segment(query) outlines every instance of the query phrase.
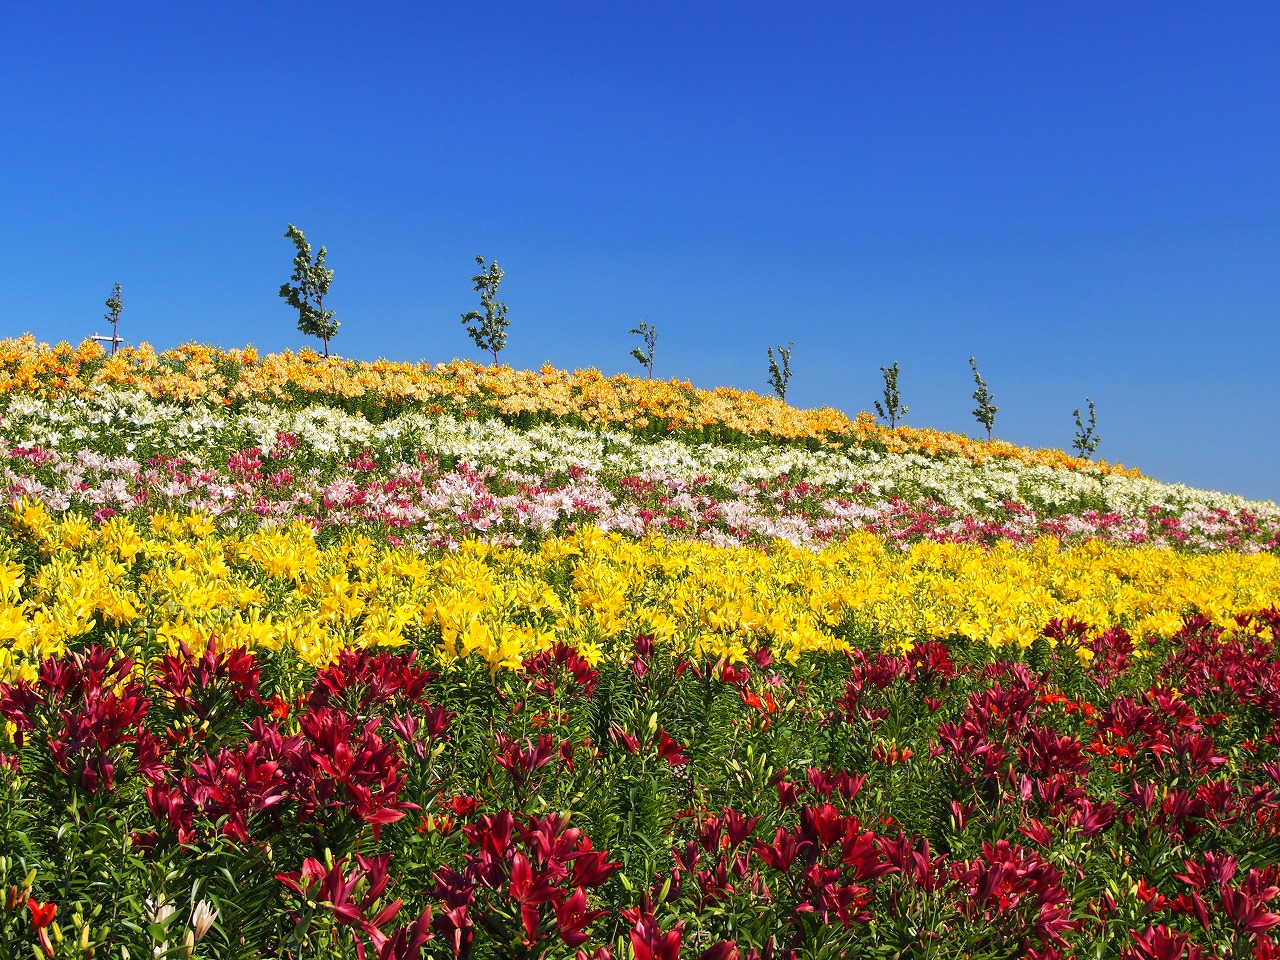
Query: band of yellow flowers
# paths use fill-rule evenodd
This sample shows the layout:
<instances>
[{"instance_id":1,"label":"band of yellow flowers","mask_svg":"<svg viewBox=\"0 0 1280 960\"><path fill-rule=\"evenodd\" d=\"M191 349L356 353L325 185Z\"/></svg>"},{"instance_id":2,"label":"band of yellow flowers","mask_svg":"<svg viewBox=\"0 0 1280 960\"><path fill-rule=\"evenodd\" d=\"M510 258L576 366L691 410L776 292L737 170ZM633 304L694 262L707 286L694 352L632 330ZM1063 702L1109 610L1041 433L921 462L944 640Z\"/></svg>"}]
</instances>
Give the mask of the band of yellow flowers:
<instances>
[{"instance_id":1,"label":"band of yellow flowers","mask_svg":"<svg viewBox=\"0 0 1280 960\"><path fill-rule=\"evenodd\" d=\"M458 657L482 657L494 671L519 667L523 660L561 640L592 661L630 655L632 637L642 631L675 652L734 662L762 643L792 661L808 653L847 650L849 639L870 630L904 651L922 639L960 636L995 646L1029 647L1050 620L1073 618L1098 631L1122 625L1137 638L1174 633L1186 615L1199 614L1219 624L1280 603L1280 557L1271 554L1194 556L1156 549L1107 547L1096 541L1068 549L1044 539L1030 549L922 543L907 552L866 534L816 553L782 543L761 552L650 538L635 540L590 529L544 542L538 552L467 542L454 552L426 556L352 533L326 547L304 523L243 533L219 533L208 515L160 513L142 530L120 515L99 526L79 516L54 521L41 505L23 500L0 523L0 681L32 677L42 657L55 656L96 630L106 642L129 648L145 639L174 653L184 643L198 654L213 635L220 648L290 649L310 665L328 665L345 648L417 647L445 664ZM1087 634L1077 655L1090 659Z\"/></svg>"}]
</instances>

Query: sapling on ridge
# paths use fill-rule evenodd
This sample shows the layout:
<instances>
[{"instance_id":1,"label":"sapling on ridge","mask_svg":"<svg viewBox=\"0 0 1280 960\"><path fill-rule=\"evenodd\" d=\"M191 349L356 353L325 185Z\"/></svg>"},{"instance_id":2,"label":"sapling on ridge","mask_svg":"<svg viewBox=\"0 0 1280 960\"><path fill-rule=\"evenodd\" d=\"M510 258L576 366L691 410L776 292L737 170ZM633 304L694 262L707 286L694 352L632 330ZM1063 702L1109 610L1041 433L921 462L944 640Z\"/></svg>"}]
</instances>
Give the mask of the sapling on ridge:
<instances>
[{"instance_id":1,"label":"sapling on ridge","mask_svg":"<svg viewBox=\"0 0 1280 960\"><path fill-rule=\"evenodd\" d=\"M284 236L292 240L297 251L293 264L294 271L290 282L281 286L279 296L299 313L298 330L305 335L317 337L323 341L325 358L329 356L329 342L337 333L340 323L334 319L334 312L325 310L324 304L333 276L333 271L324 267L327 250L323 245L312 262L311 248L302 231L289 223Z\"/></svg>"},{"instance_id":2,"label":"sapling on ridge","mask_svg":"<svg viewBox=\"0 0 1280 960\"><path fill-rule=\"evenodd\" d=\"M638 327L630 330L630 334L636 334L642 337L644 346L634 348L630 354L647 370L649 379L653 376L654 353L658 334L655 326L640 320Z\"/></svg>"},{"instance_id":3,"label":"sapling on ridge","mask_svg":"<svg viewBox=\"0 0 1280 960\"><path fill-rule=\"evenodd\" d=\"M506 345L508 320L506 303L496 300L499 285L504 276L496 261L487 266L484 257L477 255L476 262L484 271L471 278L474 290L480 293L483 314L473 310L462 315L462 322L467 328L468 333L479 348L492 353L496 365L501 350Z\"/></svg>"},{"instance_id":4,"label":"sapling on ridge","mask_svg":"<svg viewBox=\"0 0 1280 960\"><path fill-rule=\"evenodd\" d=\"M1094 402L1086 396L1089 414L1087 425L1083 420L1079 408L1073 411L1078 434L1073 442L1073 447L1082 457L1090 458L1097 448L1101 439L1096 435L1096 414Z\"/></svg>"},{"instance_id":5,"label":"sapling on ridge","mask_svg":"<svg viewBox=\"0 0 1280 960\"><path fill-rule=\"evenodd\" d=\"M888 420L891 429L895 428L899 419L905 418L909 408L905 405L901 405L898 387L899 364L896 360L891 367L881 367L884 382L883 405L877 400L874 405L878 415L883 419Z\"/></svg>"},{"instance_id":6,"label":"sapling on ridge","mask_svg":"<svg viewBox=\"0 0 1280 960\"><path fill-rule=\"evenodd\" d=\"M109 297L105 302L108 311L103 317L112 324L111 355L114 355L120 340L118 334L118 323L123 309L122 288L120 283L116 282Z\"/></svg>"},{"instance_id":7,"label":"sapling on ridge","mask_svg":"<svg viewBox=\"0 0 1280 960\"><path fill-rule=\"evenodd\" d=\"M975 418L986 430L988 441L992 436L992 431L998 407L994 403L985 381L978 372L974 357L970 356L969 361L972 370L976 388L972 395L978 406L972 411Z\"/></svg>"},{"instance_id":8,"label":"sapling on ridge","mask_svg":"<svg viewBox=\"0 0 1280 960\"><path fill-rule=\"evenodd\" d=\"M781 364L775 359L773 346L767 349L770 373L769 383L779 399L785 401L785 397L791 375L790 359L794 342L790 341L787 347L777 346L779 356Z\"/></svg>"}]
</instances>

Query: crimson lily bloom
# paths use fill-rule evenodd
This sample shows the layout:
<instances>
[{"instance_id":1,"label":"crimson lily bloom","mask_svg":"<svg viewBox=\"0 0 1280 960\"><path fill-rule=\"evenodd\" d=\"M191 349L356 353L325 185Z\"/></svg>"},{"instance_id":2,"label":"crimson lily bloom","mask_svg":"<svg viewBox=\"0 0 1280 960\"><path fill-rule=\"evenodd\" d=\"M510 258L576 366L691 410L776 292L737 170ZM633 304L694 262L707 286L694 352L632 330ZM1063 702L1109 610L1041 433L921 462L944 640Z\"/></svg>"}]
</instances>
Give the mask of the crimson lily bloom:
<instances>
[{"instance_id":1,"label":"crimson lily bloom","mask_svg":"<svg viewBox=\"0 0 1280 960\"><path fill-rule=\"evenodd\" d=\"M589 840L585 842L586 849L574 855L572 870L572 884L581 887L598 887L622 867L618 862L607 861L608 852L589 849Z\"/></svg>"},{"instance_id":2,"label":"crimson lily bloom","mask_svg":"<svg viewBox=\"0 0 1280 960\"><path fill-rule=\"evenodd\" d=\"M473 942L474 928L469 916L469 904L464 903L441 911L435 917L431 925L450 943L454 956L463 960L470 955Z\"/></svg>"},{"instance_id":3,"label":"crimson lily bloom","mask_svg":"<svg viewBox=\"0 0 1280 960\"><path fill-rule=\"evenodd\" d=\"M635 929L631 932L630 937L636 960L679 960L680 956L683 923L679 923L670 931L664 934L659 930L651 915L637 920Z\"/></svg>"},{"instance_id":4,"label":"crimson lily bloom","mask_svg":"<svg viewBox=\"0 0 1280 960\"><path fill-rule=\"evenodd\" d=\"M305 858L299 871L276 874L274 878L308 900L314 899L330 908L338 922L353 926L364 919L363 911L350 899L359 880L364 874L362 870L355 870L349 877L344 874L345 859L335 862L332 868L327 871L322 863L314 858Z\"/></svg>"},{"instance_id":5,"label":"crimson lily bloom","mask_svg":"<svg viewBox=\"0 0 1280 960\"><path fill-rule=\"evenodd\" d=\"M701 954L698 960L739 960L740 954L735 941L720 940Z\"/></svg>"},{"instance_id":6,"label":"crimson lily bloom","mask_svg":"<svg viewBox=\"0 0 1280 960\"><path fill-rule=\"evenodd\" d=\"M784 809L788 809L793 806L798 802L798 790L795 783L787 780L779 780L775 785L778 797L779 806Z\"/></svg>"},{"instance_id":7,"label":"crimson lily bloom","mask_svg":"<svg viewBox=\"0 0 1280 960\"><path fill-rule=\"evenodd\" d=\"M41 904L29 897L27 904L32 916L32 924L38 930L46 928L52 923L57 911L57 905L53 903Z\"/></svg>"},{"instance_id":8,"label":"crimson lily bloom","mask_svg":"<svg viewBox=\"0 0 1280 960\"><path fill-rule=\"evenodd\" d=\"M1275 886L1263 887L1258 879L1258 871L1252 870L1243 890L1237 890L1225 887L1221 890L1220 899L1224 910L1233 923L1246 932L1252 934L1265 933L1280 924L1280 914L1268 911L1265 905L1280 892Z\"/></svg>"},{"instance_id":9,"label":"crimson lily bloom","mask_svg":"<svg viewBox=\"0 0 1280 960\"><path fill-rule=\"evenodd\" d=\"M1125 949L1121 954L1122 960L1201 960L1203 954L1191 941L1189 935L1170 930L1163 925L1153 927L1149 926L1142 932L1132 932L1133 944Z\"/></svg>"},{"instance_id":10,"label":"crimson lily bloom","mask_svg":"<svg viewBox=\"0 0 1280 960\"><path fill-rule=\"evenodd\" d=\"M639 739L632 735L627 733L616 725L610 727L610 736L616 744L620 739L623 745L630 753L635 754L639 752L640 747L640 743Z\"/></svg>"},{"instance_id":11,"label":"crimson lily bloom","mask_svg":"<svg viewBox=\"0 0 1280 960\"><path fill-rule=\"evenodd\" d=\"M54 953L53 945L49 936L48 927L53 921L57 911L57 905L53 903L39 904L33 899L29 898L27 904L32 916L33 927L37 930L40 944L47 957L52 957Z\"/></svg>"},{"instance_id":12,"label":"crimson lily bloom","mask_svg":"<svg viewBox=\"0 0 1280 960\"><path fill-rule=\"evenodd\" d=\"M788 872L798 853L813 846L808 840L797 844L795 837L783 828L776 829L774 843L769 846L758 840L754 848L755 854L770 867L781 873Z\"/></svg>"},{"instance_id":13,"label":"crimson lily bloom","mask_svg":"<svg viewBox=\"0 0 1280 960\"><path fill-rule=\"evenodd\" d=\"M583 930L592 922L608 912L604 910L587 911L586 890L578 886L569 898L560 898L554 903L559 936L571 948L577 947L590 938Z\"/></svg>"},{"instance_id":14,"label":"crimson lily bloom","mask_svg":"<svg viewBox=\"0 0 1280 960\"><path fill-rule=\"evenodd\" d=\"M420 960L423 944L435 938L430 930L433 914L431 907L427 905L415 921L390 936L379 935L373 938L378 960Z\"/></svg>"},{"instance_id":15,"label":"crimson lily bloom","mask_svg":"<svg viewBox=\"0 0 1280 960\"><path fill-rule=\"evenodd\" d=\"M658 756L674 768L688 763L687 758L681 753L685 748L671 738L664 728L659 728Z\"/></svg>"},{"instance_id":16,"label":"crimson lily bloom","mask_svg":"<svg viewBox=\"0 0 1280 960\"><path fill-rule=\"evenodd\" d=\"M535 876L529 858L523 853L517 852L512 861L510 874L511 880L508 893L512 900L519 904L523 923L527 935L531 941L536 938L540 919L539 905L554 901L557 891L548 885L544 876Z\"/></svg>"}]
</instances>

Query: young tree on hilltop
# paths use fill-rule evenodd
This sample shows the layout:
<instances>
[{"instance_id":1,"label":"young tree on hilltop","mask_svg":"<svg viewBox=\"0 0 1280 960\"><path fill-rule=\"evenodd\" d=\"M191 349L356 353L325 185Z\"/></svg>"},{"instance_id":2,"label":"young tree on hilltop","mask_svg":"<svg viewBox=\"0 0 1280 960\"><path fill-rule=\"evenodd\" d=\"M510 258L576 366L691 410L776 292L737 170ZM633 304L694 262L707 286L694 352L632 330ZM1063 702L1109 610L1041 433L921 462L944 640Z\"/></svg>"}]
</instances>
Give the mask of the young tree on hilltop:
<instances>
[{"instance_id":1,"label":"young tree on hilltop","mask_svg":"<svg viewBox=\"0 0 1280 960\"><path fill-rule=\"evenodd\" d=\"M1079 408L1073 411L1078 434L1073 442L1073 447L1082 457L1090 458L1099 445L1100 439L1096 434L1096 415L1094 402L1090 398L1086 397L1089 413L1088 423L1084 423Z\"/></svg>"},{"instance_id":2,"label":"young tree on hilltop","mask_svg":"<svg viewBox=\"0 0 1280 960\"><path fill-rule=\"evenodd\" d=\"M883 407L878 400L874 405L880 417L889 421L891 429L896 428L897 420L905 417L908 412L908 407L900 404L900 397L898 387L899 364L896 360L891 367L880 367L884 380Z\"/></svg>"},{"instance_id":3,"label":"young tree on hilltop","mask_svg":"<svg viewBox=\"0 0 1280 960\"><path fill-rule=\"evenodd\" d=\"M630 354L647 370L649 379L653 377L654 354L656 346L657 334L656 327L640 319L638 328L633 328L628 332L642 336L644 347L635 347Z\"/></svg>"},{"instance_id":4,"label":"young tree on hilltop","mask_svg":"<svg viewBox=\"0 0 1280 960\"><path fill-rule=\"evenodd\" d=\"M113 287L111 294L105 302L108 311L103 317L112 324L111 355L115 354L120 340L118 334L118 323L123 309L122 286L118 281Z\"/></svg>"},{"instance_id":5,"label":"young tree on hilltop","mask_svg":"<svg viewBox=\"0 0 1280 960\"><path fill-rule=\"evenodd\" d=\"M499 285L505 274L499 267L496 260L488 267L483 256L476 255L476 262L484 271L471 278L474 290L480 293L483 314L473 310L462 315L462 322L467 328L468 333L479 348L492 353L496 365L500 351L506 346L508 324L506 303L496 300Z\"/></svg>"},{"instance_id":6,"label":"young tree on hilltop","mask_svg":"<svg viewBox=\"0 0 1280 960\"><path fill-rule=\"evenodd\" d=\"M785 401L785 397L791 375L790 358L794 344L792 340L785 348L778 344L777 348L781 364L775 359L773 346L767 349L770 373L769 383L779 399Z\"/></svg>"},{"instance_id":7,"label":"young tree on hilltop","mask_svg":"<svg viewBox=\"0 0 1280 960\"><path fill-rule=\"evenodd\" d=\"M293 264L294 270L291 281L281 286L279 296L299 313L298 330L305 335L318 337L324 342L324 357L329 357L329 342L337 333L340 324L334 319L334 312L325 310L323 305L333 277L333 271L324 267L327 250L323 245L312 262L311 247L300 229L290 223L284 236L292 240L297 251Z\"/></svg>"},{"instance_id":8,"label":"young tree on hilltop","mask_svg":"<svg viewBox=\"0 0 1280 960\"><path fill-rule=\"evenodd\" d=\"M991 441L993 425L998 408L994 403L985 381L978 372L974 358L970 356L969 361L975 382L976 388L972 395L978 406L972 411L975 418L986 430L988 440Z\"/></svg>"}]
</instances>

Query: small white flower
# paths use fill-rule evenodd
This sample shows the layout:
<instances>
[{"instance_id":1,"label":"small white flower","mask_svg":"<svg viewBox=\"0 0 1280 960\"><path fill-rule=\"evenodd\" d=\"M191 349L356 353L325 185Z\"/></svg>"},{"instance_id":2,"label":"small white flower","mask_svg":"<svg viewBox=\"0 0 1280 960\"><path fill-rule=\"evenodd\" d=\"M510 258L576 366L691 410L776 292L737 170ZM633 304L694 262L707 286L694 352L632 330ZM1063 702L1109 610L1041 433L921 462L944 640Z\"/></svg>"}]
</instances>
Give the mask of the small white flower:
<instances>
[{"instance_id":1,"label":"small white flower","mask_svg":"<svg viewBox=\"0 0 1280 960\"><path fill-rule=\"evenodd\" d=\"M193 932L195 942L199 942L207 933L217 918L218 912L210 901L201 898L193 907L190 926Z\"/></svg>"}]
</instances>

